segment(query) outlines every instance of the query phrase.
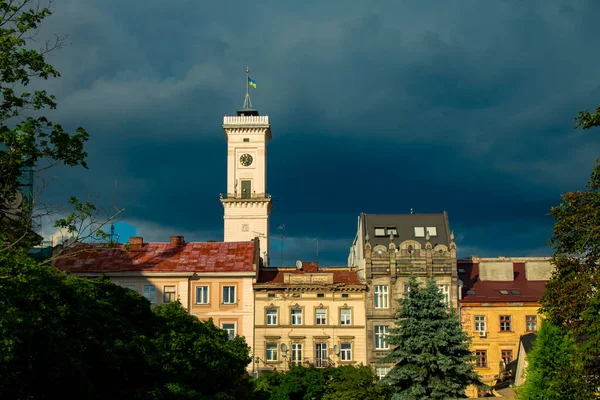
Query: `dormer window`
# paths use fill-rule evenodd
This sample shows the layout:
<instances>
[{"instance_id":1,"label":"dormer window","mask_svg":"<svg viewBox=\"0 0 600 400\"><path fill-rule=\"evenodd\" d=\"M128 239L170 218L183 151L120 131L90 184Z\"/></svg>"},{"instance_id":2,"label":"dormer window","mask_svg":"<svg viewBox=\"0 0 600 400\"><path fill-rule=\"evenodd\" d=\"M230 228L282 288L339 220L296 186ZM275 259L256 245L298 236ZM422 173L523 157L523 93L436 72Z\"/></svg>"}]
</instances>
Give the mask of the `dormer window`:
<instances>
[{"instance_id":1,"label":"dormer window","mask_svg":"<svg viewBox=\"0 0 600 400\"><path fill-rule=\"evenodd\" d=\"M375 230L375 236L378 237L384 237L386 236L385 229L386 228L380 227L376 227Z\"/></svg>"},{"instance_id":2,"label":"dormer window","mask_svg":"<svg viewBox=\"0 0 600 400\"><path fill-rule=\"evenodd\" d=\"M398 236L397 231L397 229L395 228L387 228L387 235L385 236L390 236L391 234L395 236L396 237Z\"/></svg>"},{"instance_id":3,"label":"dormer window","mask_svg":"<svg viewBox=\"0 0 600 400\"><path fill-rule=\"evenodd\" d=\"M414 227L414 236L417 237L425 237L425 228L423 227Z\"/></svg>"},{"instance_id":4,"label":"dormer window","mask_svg":"<svg viewBox=\"0 0 600 400\"><path fill-rule=\"evenodd\" d=\"M503 295L507 295L509 294L508 290L499 290L500 294Z\"/></svg>"},{"instance_id":5,"label":"dormer window","mask_svg":"<svg viewBox=\"0 0 600 400\"><path fill-rule=\"evenodd\" d=\"M437 228L435 227L427 227L426 229L429 234L430 237L436 237L437 235Z\"/></svg>"}]
</instances>

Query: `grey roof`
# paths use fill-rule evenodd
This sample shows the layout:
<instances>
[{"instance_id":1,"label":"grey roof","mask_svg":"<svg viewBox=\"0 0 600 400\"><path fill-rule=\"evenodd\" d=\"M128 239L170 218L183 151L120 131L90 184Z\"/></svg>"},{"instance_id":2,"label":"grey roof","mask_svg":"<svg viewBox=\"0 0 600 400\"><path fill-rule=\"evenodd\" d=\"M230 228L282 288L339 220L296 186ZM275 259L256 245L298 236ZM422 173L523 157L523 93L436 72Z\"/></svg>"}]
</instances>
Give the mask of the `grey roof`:
<instances>
[{"instance_id":1,"label":"grey roof","mask_svg":"<svg viewBox=\"0 0 600 400\"><path fill-rule=\"evenodd\" d=\"M380 244L386 246L389 244L389 236L375 236L375 228L397 228L397 235L393 240L397 244L410 239L415 240L423 246L425 245L425 237L415 237L414 231L414 227L436 227L437 232L437 236L430 236L430 242L434 247L438 244L449 246L450 240L450 232L447 213L444 211L443 213L421 214L362 214L362 220L364 231L369 234L370 242L373 247Z\"/></svg>"},{"instance_id":2,"label":"grey roof","mask_svg":"<svg viewBox=\"0 0 600 400\"><path fill-rule=\"evenodd\" d=\"M525 350L525 353L528 353L531 349L536 338L536 333L532 332L534 333L530 333L523 335L521 335L520 340L522 343Z\"/></svg>"}]
</instances>

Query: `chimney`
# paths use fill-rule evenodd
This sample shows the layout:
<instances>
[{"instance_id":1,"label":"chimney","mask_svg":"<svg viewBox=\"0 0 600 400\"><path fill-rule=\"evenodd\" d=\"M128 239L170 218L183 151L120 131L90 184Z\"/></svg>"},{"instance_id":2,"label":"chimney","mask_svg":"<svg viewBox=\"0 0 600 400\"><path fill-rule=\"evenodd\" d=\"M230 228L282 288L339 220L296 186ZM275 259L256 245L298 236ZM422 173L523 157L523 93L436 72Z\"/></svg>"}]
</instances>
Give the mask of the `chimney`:
<instances>
[{"instance_id":1,"label":"chimney","mask_svg":"<svg viewBox=\"0 0 600 400\"><path fill-rule=\"evenodd\" d=\"M143 238L141 237L130 237L129 242L130 246L133 248L141 248L143 245Z\"/></svg>"},{"instance_id":2,"label":"chimney","mask_svg":"<svg viewBox=\"0 0 600 400\"><path fill-rule=\"evenodd\" d=\"M180 246L184 245L184 237L182 236L170 236L170 245L173 246Z\"/></svg>"}]
</instances>

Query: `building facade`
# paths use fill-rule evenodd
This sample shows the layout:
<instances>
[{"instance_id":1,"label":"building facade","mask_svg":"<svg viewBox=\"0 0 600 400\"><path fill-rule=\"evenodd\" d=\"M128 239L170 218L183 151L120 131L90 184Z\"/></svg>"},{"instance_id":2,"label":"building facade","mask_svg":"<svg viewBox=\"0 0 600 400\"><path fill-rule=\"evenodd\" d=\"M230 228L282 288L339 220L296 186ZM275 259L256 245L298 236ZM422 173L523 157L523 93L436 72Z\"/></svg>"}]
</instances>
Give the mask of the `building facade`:
<instances>
[{"instance_id":1,"label":"building facade","mask_svg":"<svg viewBox=\"0 0 600 400\"><path fill-rule=\"evenodd\" d=\"M227 163L227 193L221 195L221 202L224 208L224 242L236 242L249 241L258 236L260 241L260 254L266 264L268 263L269 245L268 237L270 233L269 218L272 207L271 197L267 192L267 143L271 138L271 130L268 116L260 116L257 110L252 109L248 94L243 108L237 111L237 116L224 116L223 127L228 144Z\"/></svg>"},{"instance_id":2,"label":"building facade","mask_svg":"<svg viewBox=\"0 0 600 400\"><path fill-rule=\"evenodd\" d=\"M318 268L316 263L298 263L298 267L268 268L260 268L258 280L254 287L255 309L254 370L257 375L263 371L284 371L295 365L313 365L319 368L341 365L351 365L366 364L365 316L364 301L366 286L361 283L355 271L346 267Z\"/></svg>"},{"instance_id":3,"label":"building facade","mask_svg":"<svg viewBox=\"0 0 600 400\"><path fill-rule=\"evenodd\" d=\"M398 214L394 215L360 214L357 233L349 257L349 265L357 269L362 282L366 283L367 291L365 300L367 364L373 366L379 378L385 376L391 366L381 364L381 360L389 353L390 347L386 339L395 321L398 299L402 298L407 289L407 284L411 275L415 275L418 281L424 283L431 277L435 279L443 293L449 306L456 307L458 298L456 260L456 247L453 234L450 230L446 213L438 214Z\"/></svg>"},{"instance_id":4,"label":"building facade","mask_svg":"<svg viewBox=\"0 0 600 400\"><path fill-rule=\"evenodd\" d=\"M548 258L481 258L473 257L458 261L458 272L463 286L462 297L459 301L459 313L463 330L472 338L471 347L476 357L476 370L482 378L483 382L493 387L500 382L513 377L506 373L506 366L517 358L521 335L537 332L542 321L538 312L540 305L539 301L543 293L546 282L550 279L553 269ZM470 397L477 397L477 388L470 387L467 393Z\"/></svg>"},{"instance_id":5,"label":"building facade","mask_svg":"<svg viewBox=\"0 0 600 400\"><path fill-rule=\"evenodd\" d=\"M126 252L122 244L115 249L98 248L90 246L86 249L78 248L55 262L56 268L81 276L96 277L105 277L117 284L135 291L144 296L154 305L180 301L183 307L201 320L212 319L215 325L227 331L232 338L238 335L245 337L251 347L254 339L254 303L252 286L257 280L260 262L258 239L241 243L203 242L185 243L183 236L172 236L169 242L144 242L142 237L130 237L130 249Z\"/></svg>"}]
</instances>

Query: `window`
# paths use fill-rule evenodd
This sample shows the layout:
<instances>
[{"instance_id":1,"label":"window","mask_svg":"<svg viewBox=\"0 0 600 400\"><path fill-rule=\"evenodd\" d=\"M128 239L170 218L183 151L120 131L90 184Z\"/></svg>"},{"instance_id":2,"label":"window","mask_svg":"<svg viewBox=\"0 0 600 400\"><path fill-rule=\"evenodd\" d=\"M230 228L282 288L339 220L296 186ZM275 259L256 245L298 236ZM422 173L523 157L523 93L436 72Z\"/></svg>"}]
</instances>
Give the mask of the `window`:
<instances>
[{"instance_id":1,"label":"window","mask_svg":"<svg viewBox=\"0 0 600 400\"><path fill-rule=\"evenodd\" d=\"M340 309L340 325L351 325L351 310L347 308L342 308L344 309Z\"/></svg>"},{"instance_id":2,"label":"window","mask_svg":"<svg viewBox=\"0 0 600 400\"><path fill-rule=\"evenodd\" d=\"M404 284L406 285L403 285L403 297L406 298L407 298L410 291L410 288L408 284Z\"/></svg>"},{"instance_id":3,"label":"window","mask_svg":"<svg viewBox=\"0 0 600 400\"><path fill-rule=\"evenodd\" d=\"M318 295L317 293L317 298L324 298L325 297L323 293L319 293Z\"/></svg>"},{"instance_id":4,"label":"window","mask_svg":"<svg viewBox=\"0 0 600 400\"><path fill-rule=\"evenodd\" d=\"M143 296L147 298L150 302L152 304L156 304L156 287L153 285L144 285L143 288Z\"/></svg>"},{"instance_id":5,"label":"window","mask_svg":"<svg viewBox=\"0 0 600 400\"><path fill-rule=\"evenodd\" d=\"M435 227L427 227L426 229L430 236L431 237L436 237L437 235L437 228Z\"/></svg>"},{"instance_id":6,"label":"window","mask_svg":"<svg viewBox=\"0 0 600 400\"><path fill-rule=\"evenodd\" d=\"M530 332L533 331L537 331L537 316L535 315L530 315L526 316L526 330Z\"/></svg>"},{"instance_id":7,"label":"window","mask_svg":"<svg viewBox=\"0 0 600 400\"><path fill-rule=\"evenodd\" d=\"M505 365L509 363L513 360L513 351L511 350L502 350L501 353L502 360L504 361Z\"/></svg>"},{"instance_id":8,"label":"window","mask_svg":"<svg viewBox=\"0 0 600 400\"><path fill-rule=\"evenodd\" d=\"M425 237L425 228L423 227L414 227L414 236L417 237Z\"/></svg>"},{"instance_id":9,"label":"window","mask_svg":"<svg viewBox=\"0 0 600 400\"><path fill-rule=\"evenodd\" d=\"M516 295L520 295L520 291L516 289L512 289L514 290L511 290L511 294Z\"/></svg>"},{"instance_id":10,"label":"window","mask_svg":"<svg viewBox=\"0 0 600 400\"><path fill-rule=\"evenodd\" d=\"M509 315L502 315L504 316L500 316L500 331L511 331L511 316Z\"/></svg>"},{"instance_id":11,"label":"window","mask_svg":"<svg viewBox=\"0 0 600 400\"><path fill-rule=\"evenodd\" d=\"M291 346L291 361L292 365L300 365L302 362L303 355L302 348L302 344L300 343L292 343Z\"/></svg>"},{"instance_id":12,"label":"window","mask_svg":"<svg viewBox=\"0 0 600 400\"><path fill-rule=\"evenodd\" d=\"M477 332L485 332L486 330L486 317L484 316L475 316L474 319L474 330Z\"/></svg>"},{"instance_id":13,"label":"window","mask_svg":"<svg viewBox=\"0 0 600 400\"><path fill-rule=\"evenodd\" d=\"M268 298L275 298L275 294L273 293L269 293L268 296Z\"/></svg>"},{"instance_id":14,"label":"window","mask_svg":"<svg viewBox=\"0 0 600 400\"><path fill-rule=\"evenodd\" d=\"M291 324L294 325L302 325L302 309L292 309L291 312Z\"/></svg>"},{"instance_id":15,"label":"window","mask_svg":"<svg viewBox=\"0 0 600 400\"><path fill-rule=\"evenodd\" d=\"M378 380L380 380L384 378L388 373L390 369L391 368L385 367L376 367L376 376Z\"/></svg>"},{"instance_id":16,"label":"window","mask_svg":"<svg viewBox=\"0 0 600 400\"><path fill-rule=\"evenodd\" d=\"M448 305L450 302L450 285L446 284L443 284L438 286L444 297L443 299L444 303Z\"/></svg>"},{"instance_id":17,"label":"window","mask_svg":"<svg viewBox=\"0 0 600 400\"><path fill-rule=\"evenodd\" d=\"M315 322L316 320L316 325L327 325L327 310L325 309L316 309L316 315Z\"/></svg>"},{"instance_id":18,"label":"window","mask_svg":"<svg viewBox=\"0 0 600 400\"><path fill-rule=\"evenodd\" d=\"M476 364L477 367L487 367L487 351L485 350L476 350L476 355L477 359Z\"/></svg>"},{"instance_id":19,"label":"window","mask_svg":"<svg viewBox=\"0 0 600 400\"><path fill-rule=\"evenodd\" d=\"M277 343L271 342L266 344L266 361L278 361L278 348Z\"/></svg>"},{"instance_id":20,"label":"window","mask_svg":"<svg viewBox=\"0 0 600 400\"><path fill-rule=\"evenodd\" d=\"M507 295L509 294L508 290L504 290L503 289L499 290L500 294L503 295Z\"/></svg>"},{"instance_id":21,"label":"window","mask_svg":"<svg viewBox=\"0 0 600 400\"><path fill-rule=\"evenodd\" d=\"M315 356L316 366L319 367L327 367L328 365L329 358L328 351L328 347L327 343L315 343Z\"/></svg>"},{"instance_id":22,"label":"window","mask_svg":"<svg viewBox=\"0 0 600 400\"><path fill-rule=\"evenodd\" d=\"M386 236L390 237L390 234L392 234L396 237L398 236L397 231L397 229L395 228L388 228L387 230L387 234Z\"/></svg>"},{"instance_id":23,"label":"window","mask_svg":"<svg viewBox=\"0 0 600 400\"><path fill-rule=\"evenodd\" d=\"M352 361L352 344L350 343L341 343L340 346L340 353L341 361Z\"/></svg>"},{"instance_id":24,"label":"window","mask_svg":"<svg viewBox=\"0 0 600 400\"><path fill-rule=\"evenodd\" d=\"M163 303L170 303L175 301L176 299L176 287L174 286L164 286L163 299Z\"/></svg>"},{"instance_id":25,"label":"window","mask_svg":"<svg viewBox=\"0 0 600 400\"><path fill-rule=\"evenodd\" d=\"M269 325L277 325L278 310L275 308L267 308L266 311L266 324Z\"/></svg>"},{"instance_id":26,"label":"window","mask_svg":"<svg viewBox=\"0 0 600 400\"><path fill-rule=\"evenodd\" d=\"M235 304L236 302L235 290L235 286L224 286L223 289L223 304Z\"/></svg>"},{"instance_id":27,"label":"window","mask_svg":"<svg viewBox=\"0 0 600 400\"><path fill-rule=\"evenodd\" d=\"M230 340L234 339L236 335L235 323L222 323L221 325L221 329L225 330L228 333L229 337Z\"/></svg>"},{"instance_id":28,"label":"window","mask_svg":"<svg viewBox=\"0 0 600 400\"><path fill-rule=\"evenodd\" d=\"M348 298L349 296L349 294L348 293L344 293L340 296L343 298Z\"/></svg>"},{"instance_id":29,"label":"window","mask_svg":"<svg viewBox=\"0 0 600 400\"><path fill-rule=\"evenodd\" d=\"M389 334L389 327L387 326L375 326L375 346L376 350L387 350L389 349L389 345L387 342L387 337Z\"/></svg>"},{"instance_id":30,"label":"window","mask_svg":"<svg viewBox=\"0 0 600 400\"><path fill-rule=\"evenodd\" d=\"M375 308L388 308L388 286L386 285L376 285L374 288L374 304Z\"/></svg>"},{"instance_id":31,"label":"window","mask_svg":"<svg viewBox=\"0 0 600 400\"><path fill-rule=\"evenodd\" d=\"M196 289L196 304L209 304L209 287L207 286L197 286Z\"/></svg>"},{"instance_id":32,"label":"window","mask_svg":"<svg viewBox=\"0 0 600 400\"><path fill-rule=\"evenodd\" d=\"M134 290L132 291L137 291L136 285L125 285L124 287L127 289Z\"/></svg>"},{"instance_id":33,"label":"window","mask_svg":"<svg viewBox=\"0 0 600 400\"><path fill-rule=\"evenodd\" d=\"M375 236L378 237L385 237L385 228L381 227L376 227L375 230Z\"/></svg>"},{"instance_id":34,"label":"window","mask_svg":"<svg viewBox=\"0 0 600 400\"><path fill-rule=\"evenodd\" d=\"M243 138L243 142L249 142L249 138Z\"/></svg>"}]
</instances>

